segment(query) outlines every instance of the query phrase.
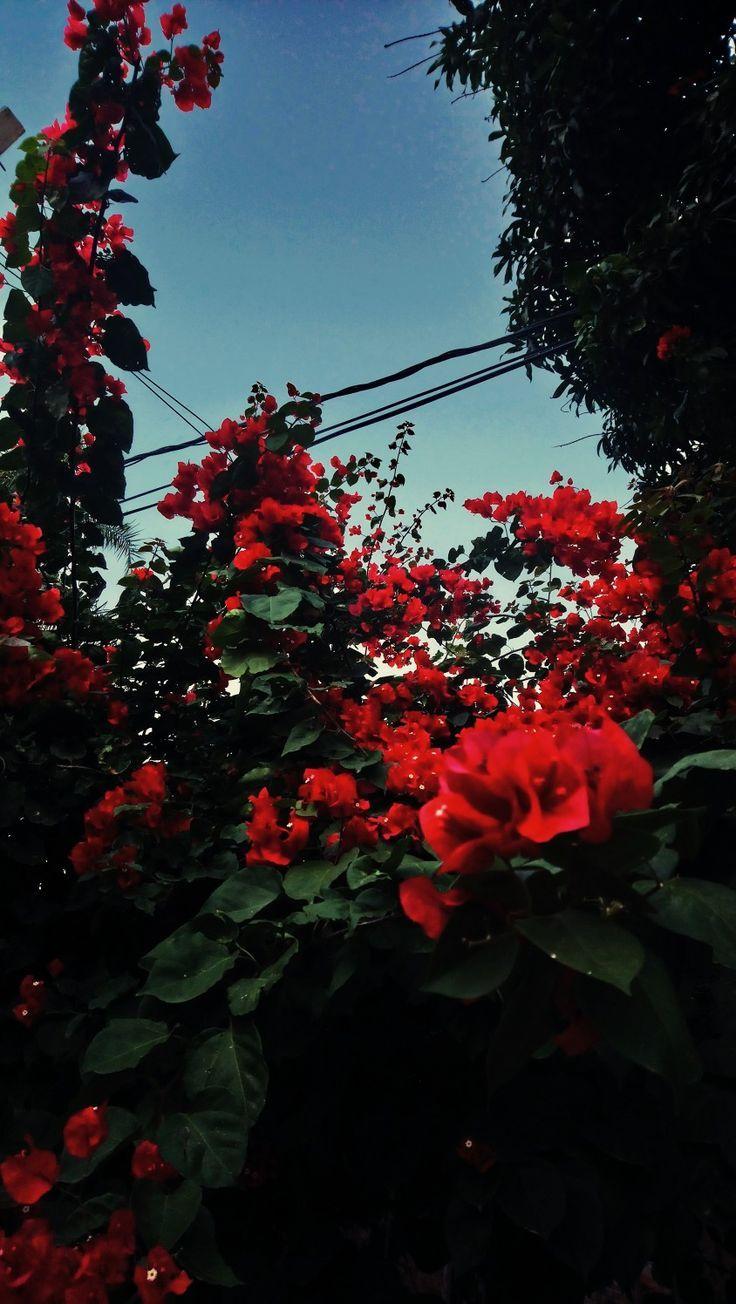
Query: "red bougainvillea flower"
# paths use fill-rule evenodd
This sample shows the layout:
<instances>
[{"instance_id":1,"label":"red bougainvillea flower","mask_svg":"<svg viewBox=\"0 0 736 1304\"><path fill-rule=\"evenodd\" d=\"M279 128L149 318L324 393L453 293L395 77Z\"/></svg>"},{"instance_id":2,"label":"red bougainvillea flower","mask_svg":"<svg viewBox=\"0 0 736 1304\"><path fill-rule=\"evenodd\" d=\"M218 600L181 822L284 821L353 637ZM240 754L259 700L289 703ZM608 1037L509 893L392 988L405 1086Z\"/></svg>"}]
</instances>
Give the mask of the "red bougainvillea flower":
<instances>
[{"instance_id":1,"label":"red bougainvillea flower","mask_svg":"<svg viewBox=\"0 0 736 1304\"><path fill-rule=\"evenodd\" d=\"M454 909L468 901L468 894L461 888L455 888L443 893L439 891L435 883L427 877L422 876L404 880L399 887L399 899L402 908L407 917L420 926L427 936L433 940L438 939L444 930Z\"/></svg>"},{"instance_id":2,"label":"red bougainvillea flower","mask_svg":"<svg viewBox=\"0 0 736 1304\"><path fill-rule=\"evenodd\" d=\"M595 1047L600 1042L600 1035L590 1020L582 1014L576 1014L571 1019L566 1028L552 1039L567 1057L576 1057L582 1055Z\"/></svg>"},{"instance_id":3,"label":"red bougainvillea flower","mask_svg":"<svg viewBox=\"0 0 736 1304\"><path fill-rule=\"evenodd\" d=\"M5 1159L0 1165L0 1177L9 1196L19 1205L30 1205L35 1203L51 1190L58 1178L59 1164L53 1152L32 1147L28 1150L24 1150Z\"/></svg>"},{"instance_id":4,"label":"red bougainvillea flower","mask_svg":"<svg viewBox=\"0 0 736 1304\"><path fill-rule=\"evenodd\" d=\"M63 1130L64 1145L68 1153L74 1157L83 1159L89 1157L108 1136L107 1105L85 1107L67 1120Z\"/></svg>"},{"instance_id":5,"label":"red bougainvillea flower","mask_svg":"<svg viewBox=\"0 0 736 1304\"><path fill-rule=\"evenodd\" d=\"M175 1167L162 1158L158 1145L154 1142L149 1140L142 1140L136 1146L132 1157L131 1170L133 1177L154 1182L163 1182L180 1175Z\"/></svg>"},{"instance_id":6,"label":"red bougainvillea flower","mask_svg":"<svg viewBox=\"0 0 736 1304\"><path fill-rule=\"evenodd\" d=\"M338 774L326 768L304 770L304 781L299 789L299 795L303 801L316 804L333 819L346 818L359 811L368 809L369 802L359 799L356 781L354 775L344 772Z\"/></svg>"},{"instance_id":7,"label":"red bougainvillea flower","mask_svg":"<svg viewBox=\"0 0 736 1304\"><path fill-rule=\"evenodd\" d=\"M443 755L439 795L423 807L419 817L424 836L443 863L443 872L470 873L489 868L496 855L512 856L534 843L546 842L558 834L582 828L589 822L588 794L582 772L561 753L549 731L520 731L503 736L481 724L462 733L458 744Z\"/></svg>"},{"instance_id":8,"label":"red bougainvillea flower","mask_svg":"<svg viewBox=\"0 0 736 1304\"><path fill-rule=\"evenodd\" d=\"M692 336L692 328L681 325L672 325L659 337L656 347L657 358L661 361L669 360L680 344Z\"/></svg>"},{"instance_id":9,"label":"red bougainvillea flower","mask_svg":"<svg viewBox=\"0 0 736 1304\"><path fill-rule=\"evenodd\" d=\"M165 1248L158 1246L151 1249L145 1261L137 1265L134 1271L134 1279L142 1304L158 1304L169 1295L182 1296L193 1282L187 1273L179 1269L177 1264Z\"/></svg>"},{"instance_id":10,"label":"red bougainvillea flower","mask_svg":"<svg viewBox=\"0 0 736 1304\"><path fill-rule=\"evenodd\" d=\"M471 1137L465 1137L456 1148L456 1153L464 1162L481 1173L486 1173L497 1163L497 1155L491 1146L484 1142Z\"/></svg>"},{"instance_id":11,"label":"red bougainvillea flower","mask_svg":"<svg viewBox=\"0 0 736 1304\"><path fill-rule=\"evenodd\" d=\"M602 842L611 836L613 813L645 809L651 806L653 798L653 775L651 766L640 754L634 743L624 730L608 719L604 719L599 728L572 727L568 736L561 739L566 754L574 760L584 773L588 791L589 821L586 828L581 830L582 840L589 842Z\"/></svg>"},{"instance_id":12,"label":"red bougainvillea flower","mask_svg":"<svg viewBox=\"0 0 736 1304\"><path fill-rule=\"evenodd\" d=\"M179 3L174 4L171 12L163 14L160 19L162 29L164 36L167 40L171 40L182 33L188 26L185 7Z\"/></svg>"},{"instance_id":13,"label":"red bougainvillea flower","mask_svg":"<svg viewBox=\"0 0 736 1304\"><path fill-rule=\"evenodd\" d=\"M426 840L443 862L443 872L474 873L490 867L495 855L506 857L528 851L562 833L579 831L585 841L599 842L610 836L613 813L649 807L652 799L652 771L624 731L610 720L604 720L599 728L564 724L553 729L521 729L501 735L494 724L482 721L462 733L459 740L441 759L439 795L423 807L419 817Z\"/></svg>"},{"instance_id":14,"label":"red bougainvillea flower","mask_svg":"<svg viewBox=\"0 0 736 1304\"><path fill-rule=\"evenodd\" d=\"M309 835L309 821L292 813L284 826L280 824L276 803L265 787L252 800L252 816L246 824L251 844L246 856L246 864L268 863L283 867L291 864L294 858L305 846Z\"/></svg>"},{"instance_id":15,"label":"red bougainvillea flower","mask_svg":"<svg viewBox=\"0 0 736 1304\"><path fill-rule=\"evenodd\" d=\"M12 1012L17 1021L27 1026L31 1026L45 1009L47 1000L47 995L44 981L30 974L22 979L19 989L19 1003L13 1007Z\"/></svg>"}]
</instances>

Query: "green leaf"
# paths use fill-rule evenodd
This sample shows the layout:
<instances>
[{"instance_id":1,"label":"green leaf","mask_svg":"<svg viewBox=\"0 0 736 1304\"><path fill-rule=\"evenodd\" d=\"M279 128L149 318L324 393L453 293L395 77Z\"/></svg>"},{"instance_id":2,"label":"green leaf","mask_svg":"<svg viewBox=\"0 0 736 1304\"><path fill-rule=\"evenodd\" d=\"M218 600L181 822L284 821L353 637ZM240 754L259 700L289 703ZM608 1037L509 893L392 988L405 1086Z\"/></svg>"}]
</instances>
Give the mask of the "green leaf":
<instances>
[{"instance_id":1,"label":"green leaf","mask_svg":"<svg viewBox=\"0 0 736 1304\"><path fill-rule=\"evenodd\" d=\"M656 718L655 713L649 709L645 709L624 723L623 728L640 751L646 739Z\"/></svg>"},{"instance_id":2,"label":"green leaf","mask_svg":"<svg viewBox=\"0 0 736 1304\"><path fill-rule=\"evenodd\" d=\"M516 980L505 1000L500 1019L492 1034L487 1056L487 1076L489 1092L492 1093L513 1079L535 1053L552 1035L555 1025L554 996L557 971L546 955L534 949L528 949L520 954L515 974Z\"/></svg>"},{"instance_id":3,"label":"green leaf","mask_svg":"<svg viewBox=\"0 0 736 1304\"><path fill-rule=\"evenodd\" d=\"M720 771L728 771L736 769L736 748L727 750L713 750L680 758L662 777L655 786L655 794L659 794L664 786L676 778L681 777L692 769L700 769Z\"/></svg>"},{"instance_id":4,"label":"green leaf","mask_svg":"<svg viewBox=\"0 0 736 1304\"><path fill-rule=\"evenodd\" d=\"M102 337L103 351L113 364L125 370L134 372L148 369L147 351L140 333L132 320L123 316L111 316L105 320Z\"/></svg>"},{"instance_id":5,"label":"green leaf","mask_svg":"<svg viewBox=\"0 0 736 1304\"><path fill-rule=\"evenodd\" d=\"M201 1098L197 1111L174 1114L165 1119L158 1132L158 1141L163 1157L172 1164L185 1176L205 1186L218 1188L231 1186L243 1167L247 1153L248 1133L241 1115L233 1108L231 1099L225 1092L207 1092L208 1099Z\"/></svg>"},{"instance_id":6,"label":"green leaf","mask_svg":"<svg viewBox=\"0 0 736 1304\"><path fill-rule=\"evenodd\" d=\"M126 249L114 255L105 265L105 274L108 285L120 302L126 305L140 305L155 306L155 294L146 268L134 254Z\"/></svg>"},{"instance_id":7,"label":"green leaf","mask_svg":"<svg viewBox=\"0 0 736 1304\"><path fill-rule=\"evenodd\" d=\"M278 653L265 651L243 651L236 648L224 650L221 659L222 668L230 677L239 678L246 674L254 676L265 672L273 668L280 659Z\"/></svg>"},{"instance_id":8,"label":"green leaf","mask_svg":"<svg viewBox=\"0 0 736 1304\"><path fill-rule=\"evenodd\" d=\"M580 910L570 909L554 915L531 917L517 921L516 927L528 940L561 964L615 986L628 993L632 982L644 964L645 952L638 939L615 923Z\"/></svg>"},{"instance_id":9,"label":"green leaf","mask_svg":"<svg viewBox=\"0 0 736 1304\"><path fill-rule=\"evenodd\" d=\"M283 880L285 893L293 900L312 900L322 895L335 879L339 877L345 867L342 863L335 864L325 861L319 861L295 866L288 870Z\"/></svg>"},{"instance_id":10,"label":"green leaf","mask_svg":"<svg viewBox=\"0 0 736 1304\"><path fill-rule=\"evenodd\" d=\"M121 1194L105 1194L91 1199L75 1208L64 1221L59 1235L62 1242L68 1244L78 1241L105 1224L109 1219L111 1214L126 1204L126 1197Z\"/></svg>"},{"instance_id":11,"label":"green leaf","mask_svg":"<svg viewBox=\"0 0 736 1304\"><path fill-rule=\"evenodd\" d=\"M51 271L40 264L23 268L21 275L21 282L23 287L32 298L37 301L52 291L54 282Z\"/></svg>"},{"instance_id":12,"label":"green leaf","mask_svg":"<svg viewBox=\"0 0 736 1304\"><path fill-rule=\"evenodd\" d=\"M81 1068L84 1073L108 1074L134 1067L155 1047L166 1041L170 1034L166 1024L146 1019L121 1019L114 1019L94 1037L88 1047Z\"/></svg>"},{"instance_id":13,"label":"green leaf","mask_svg":"<svg viewBox=\"0 0 736 1304\"><path fill-rule=\"evenodd\" d=\"M148 1248L159 1245L171 1250L191 1226L201 1206L202 1194L201 1188L197 1183L185 1180L172 1190L165 1189L159 1184L146 1181L137 1182L133 1203L137 1231Z\"/></svg>"},{"instance_id":14,"label":"green leaf","mask_svg":"<svg viewBox=\"0 0 736 1304\"><path fill-rule=\"evenodd\" d=\"M85 420L89 430L95 437L110 441L125 452L129 452L132 444L134 430L133 417L130 407L123 400L104 396L92 407L88 408Z\"/></svg>"},{"instance_id":15,"label":"green leaf","mask_svg":"<svg viewBox=\"0 0 736 1304\"><path fill-rule=\"evenodd\" d=\"M620 1054L638 1065L665 1078L677 1089L696 1081L700 1074L700 1064L674 990L664 964L651 954L632 986L631 996L627 996L608 986L589 980L577 985L576 990L581 1007L605 1041Z\"/></svg>"},{"instance_id":16,"label":"green leaf","mask_svg":"<svg viewBox=\"0 0 736 1304\"><path fill-rule=\"evenodd\" d=\"M173 934L150 953L148 958L154 957L153 962L143 993L169 1003L181 1003L191 1000L209 990L232 967L234 960L226 945L219 941L213 940L198 932L184 928Z\"/></svg>"},{"instance_id":17,"label":"green leaf","mask_svg":"<svg viewBox=\"0 0 736 1304\"><path fill-rule=\"evenodd\" d=\"M213 1088L226 1092L233 1102L233 1107L242 1118L246 1129L254 1124L264 1106L268 1081L268 1070L263 1055L259 1034L253 1024L210 1034L198 1045L188 1052L184 1070L184 1085L190 1100Z\"/></svg>"},{"instance_id":18,"label":"green leaf","mask_svg":"<svg viewBox=\"0 0 736 1304\"><path fill-rule=\"evenodd\" d=\"M302 721L293 726L289 734L282 751L282 755L300 750L314 742L323 733L323 725L310 721Z\"/></svg>"},{"instance_id":19,"label":"green leaf","mask_svg":"<svg viewBox=\"0 0 736 1304\"><path fill-rule=\"evenodd\" d=\"M237 1017L250 1014L258 1005L261 995L271 989L281 978L291 960L298 950L298 942L293 940L278 960L266 968L257 976L239 980L231 985L228 990L228 1003L232 1014Z\"/></svg>"},{"instance_id":20,"label":"green leaf","mask_svg":"<svg viewBox=\"0 0 736 1304\"><path fill-rule=\"evenodd\" d=\"M154 180L164 174L178 156L174 151L168 139L160 127L154 123L146 123L139 117L135 117L128 125L125 141L125 157L132 173Z\"/></svg>"},{"instance_id":21,"label":"green leaf","mask_svg":"<svg viewBox=\"0 0 736 1304\"><path fill-rule=\"evenodd\" d=\"M215 890L203 905L201 913L223 913L238 924L252 918L281 894L282 886L281 876L274 870L265 866L254 866L233 874L219 886Z\"/></svg>"},{"instance_id":22,"label":"green leaf","mask_svg":"<svg viewBox=\"0 0 736 1304\"><path fill-rule=\"evenodd\" d=\"M422 985L423 991L460 999L476 999L494 992L509 976L513 968L518 950L518 942L511 933L501 935L486 942L474 942L472 946L455 944L448 953L444 953L441 942L435 953L429 977Z\"/></svg>"},{"instance_id":23,"label":"green leaf","mask_svg":"<svg viewBox=\"0 0 736 1304\"><path fill-rule=\"evenodd\" d=\"M240 1279L236 1276L222 1257L216 1242L213 1218L208 1209L201 1207L193 1224L192 1229L178 1253L178 1259L196 1281L227 1288L231 1288L240 1284Z\"/></svg>"},{"instance_id":24,"label":"green leaf","mask_svg":"<svg viewBox=\"0 0 736 1304\"><path fill-rule=\"evenodd\" d=\"M677 877L670 880L653 892L651 881L636 882L637 891L647 890L647 903L652 908L656 922L672 932L693 938L710 946L717 963L736 969L736 892L725 886L704 880Z\"/></svg>"},{"instance_id":25,"label":"green leaf","mask_svg":"<svg viewBox=\"0 0 736 1304\"><path fill-rule=\"evenodd\" d=\"M301 603L302 597L301 591L293 588L281 587L275 595L258 594L252 595L243 595L242 600L242 605L245 611L270 624L276 624L282 622L295 612Z\"/></svg>"},{"instance_id":26,"label":"green leaf","mask_svg":"<svg viewBox=\"0 0 736 1304\"><path fill-rule=\"evenodd\" d=\"M87 1178L121 1145L135 1133L139 1125L136 1116L128 1111L111 1105L107 1111L108 1136L87 1159L79 1159L65 1153L61 1162L60 1181L70 1183L76 1183Z\"/></svg>"}]
</instances>

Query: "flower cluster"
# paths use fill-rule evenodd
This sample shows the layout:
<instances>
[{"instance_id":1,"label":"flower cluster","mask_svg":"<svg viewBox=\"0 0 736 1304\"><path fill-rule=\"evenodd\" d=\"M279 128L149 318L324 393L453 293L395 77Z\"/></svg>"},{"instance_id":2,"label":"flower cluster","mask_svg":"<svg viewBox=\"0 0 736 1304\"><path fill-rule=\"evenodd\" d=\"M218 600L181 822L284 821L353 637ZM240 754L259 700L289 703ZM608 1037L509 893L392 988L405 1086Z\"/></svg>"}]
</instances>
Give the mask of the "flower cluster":
<instances>
[{"instance_id":1,"label":"flower cluster","mask_svg":"<svg viewBox=\"0 0 736 1304\"><path fill-rule=\"evenodd\" d=\"M478 875L492 868L497 859L533 854L537 848L562 834L575 833L588 844L606 840L612 832L612 817L619 812L645 809L651 804L653 792L652 771L626 733L605 716L595 725L581 725L569 719L540 719L535 727L517 727L500 717L497 721L482 722L462 732L459 741L442 756L438 795L421 808L420 823L427 842L440 859L442 874ZM401 902L406 912L435 937L450 908L467 900L461 888L452 896L442 894L427 878L404 883Z\"/></svg>"},{"instance_id":2,"label":"flower cluster","mask_svg":"<svg viewBox=\"0 0 736 1304\"><path fill-rule=\"evenodd\" d=\"M160 838L167 839L187 831L190 824L190 816L171 807L168 803L166 767L160 762L148 762L135 771L126 782L109 790L85 816L85 837L72 848L70 859L78 875L112 871L119 886L129 888L140 880L140 872L137 864L141 835L147 831L154 831Z\"/></svg>"}]
</instances>

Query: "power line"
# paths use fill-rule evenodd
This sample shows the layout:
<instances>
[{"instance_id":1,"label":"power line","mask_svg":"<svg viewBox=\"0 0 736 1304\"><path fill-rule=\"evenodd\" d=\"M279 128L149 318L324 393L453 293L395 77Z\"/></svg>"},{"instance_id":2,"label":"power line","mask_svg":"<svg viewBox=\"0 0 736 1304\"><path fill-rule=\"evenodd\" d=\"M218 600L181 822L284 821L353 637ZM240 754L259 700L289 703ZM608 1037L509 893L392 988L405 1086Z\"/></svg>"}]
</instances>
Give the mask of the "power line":
<instances>
[{"instance_id":1,"label":"power line","mask_svg":"<svg viewBox=\"0 0 736 1304\"><path fill-rule=\"evenodd\" d=\"M569 348L575 341L571 339L560 344L545 347L516 360L498 363L432 389L423 391L397 403L385 405L385 409L376 409L329 428L311 444L311 448L345 434L354 433L377 423L388 420L451 395L522 368ZM127 511L125 517L146 510L156 504L150 504ZM135 495L137 498L169 486L162 486ZM189 445L202 441L189 441Z\"/></svg>"},{"instance_id":2,"label":"power line","mask_svg":"<svg viewBox=\"0 0 736 1304\"><path fill-rule=\"evenodd\" d=\"M371 381L355 384L320 396L322 403L338 398L365 391L404 379L424 369L455 358L466 356L510 343L554 322L574 316L574 310L565 310L480 344L449 350L406 367L396 372L387 374Z\"/></svg>"},{"instance_id":3,"label":"power line","mask_svg":"<svg viewBox=\"0 0 736 1304\"><path fill-rule=\"evenodd\" d=\"M146 389L156 397L183 422L199 434L201 434L200 430L171 403L154 389L152 385L138 372L130 373L143 384ZM135 461L136 457L125 459L125 465ZM210 428L204 423L206 430Z\"/></svg>"},{"instance_id":4,"label":"power line","mask_svg":"<svg viewBox=\"0 0 736 1304\"><path fill-rule=\"evenodd\" d=\"M527 326L477 345L449 350L368 382L361 382L320 396L321 403L353 394L363 392L407 378L427 368L455 358L467 356L512 342L529 334L539 328L574 315L571 309L531 323ZM152 457L187 450L205 441L201 438L173 443L132 455L125 460L126 466L136 465ZM382 409L375 409L354 420L370 415ZM187 421L190 428L196 430L192 423ZM324 433L336 427L327 427ZM421 391L422 396L431 391ZM469 378L461 376L460 381Z\"/></svg>"}]
</instances>

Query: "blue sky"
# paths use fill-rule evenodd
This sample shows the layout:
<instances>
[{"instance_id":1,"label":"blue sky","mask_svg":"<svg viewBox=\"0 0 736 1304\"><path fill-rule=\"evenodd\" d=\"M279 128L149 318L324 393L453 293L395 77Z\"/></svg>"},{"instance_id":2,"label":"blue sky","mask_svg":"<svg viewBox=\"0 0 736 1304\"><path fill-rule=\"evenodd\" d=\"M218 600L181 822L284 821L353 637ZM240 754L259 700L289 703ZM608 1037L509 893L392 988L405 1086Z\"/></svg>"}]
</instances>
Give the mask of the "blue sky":
<instances>
[{"instance_id":1,"label":"blue sky","mask_svg":"<svg viewBox=\"0 0 736 1304\"><path fill-rule=\"evenodd\" d=\"M384 0L369 6L353 0L193 0L187 5L192 36L221 29L226 73L209 111L184 114L167 106L164 124L180 157L160 181L131 180L140 204L125 211L137 231L134 246L158 289L156 309L130 310L152 346L149 358L152 376L213 423L242 411L250 385L257 378L281 396L287 379L322 392L373 377L439 351L480 341L503 332L503 286L492 278L490 252L502 224L503 174L480 184L498 165L481 98L454 103L420 68L392 81L388 75L427 53L426 40L384 50L384 42L453 21L449 0ZM406 493L407 509L447 484L455 489L459 503L490 488L542 490L556 466L601 497L625 494L625 477L608 474L592 439L562 450L554 446L600 429L600 417L575 418L550 397L555 382L538 372L531 384L518 372L417 411L415 452ZM2 96L30 132L62 114L76 59L60 42L66 12L63 0L1 0L0 58L7 75ZM136 451L188 437L191 432L131 378L128 388L136 419ZM479 367L486 354L370 395L335 402L325 407L325 424ZM383 451L394 430L388 423L326 446L332 452ZM458 508L432 526L430 541L441 550L468 535L474 523ZM161 483L175 470L175 457L147 461L130 475L129 493ZM172 532L153 510L134 519L141 535ZM169 5L148 0L152 25ZM16 162L13 149L3 158L9 172Z\"/></svg>"}]
</instances>

